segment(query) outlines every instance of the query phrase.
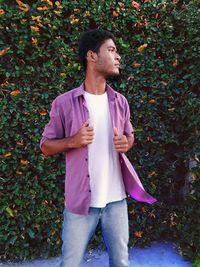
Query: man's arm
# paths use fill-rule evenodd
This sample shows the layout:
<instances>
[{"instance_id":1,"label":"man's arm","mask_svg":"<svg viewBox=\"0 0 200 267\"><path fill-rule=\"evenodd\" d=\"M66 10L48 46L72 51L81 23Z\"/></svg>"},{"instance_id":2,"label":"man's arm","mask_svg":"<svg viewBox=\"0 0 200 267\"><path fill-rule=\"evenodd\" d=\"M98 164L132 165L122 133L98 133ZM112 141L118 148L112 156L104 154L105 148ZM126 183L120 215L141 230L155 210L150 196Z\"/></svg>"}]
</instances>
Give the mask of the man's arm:
<instances>
[{"instance_id":1,"label":"man's arm","mask_svg":"<svg viewBox=\"0 0 200 267\"><path fill-rule=\"evenodd\" d=\"M78 132L74 135L70 137L66 138L58 139L47 139L43 144L41 148L42 151L45 156L48 156L60 153L65 152L71 149L75 148L79 148L86 145L91 144L93 140L94 134L93 128L89 126L89 121L86 121L82 126Z\"/></svg>"}]
</instances>

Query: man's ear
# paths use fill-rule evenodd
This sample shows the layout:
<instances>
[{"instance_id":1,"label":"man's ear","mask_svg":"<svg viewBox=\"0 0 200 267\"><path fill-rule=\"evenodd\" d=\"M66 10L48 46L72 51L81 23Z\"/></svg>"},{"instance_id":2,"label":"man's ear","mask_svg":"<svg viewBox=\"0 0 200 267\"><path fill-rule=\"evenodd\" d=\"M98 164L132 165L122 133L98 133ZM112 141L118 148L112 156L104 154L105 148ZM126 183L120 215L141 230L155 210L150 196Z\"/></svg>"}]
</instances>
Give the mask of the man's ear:
<instances>
[{"instance_id":1,"label":"man's ear","mask_svg":"<svg viewBox=\"0 0 200 267\"><path fill-rule=\"evenodd\" d=\"M96 62L97 58L97 54L91 50L90 49L87 53L86 58L87 60L92 62Z\"/></svg>"}]
</instances>

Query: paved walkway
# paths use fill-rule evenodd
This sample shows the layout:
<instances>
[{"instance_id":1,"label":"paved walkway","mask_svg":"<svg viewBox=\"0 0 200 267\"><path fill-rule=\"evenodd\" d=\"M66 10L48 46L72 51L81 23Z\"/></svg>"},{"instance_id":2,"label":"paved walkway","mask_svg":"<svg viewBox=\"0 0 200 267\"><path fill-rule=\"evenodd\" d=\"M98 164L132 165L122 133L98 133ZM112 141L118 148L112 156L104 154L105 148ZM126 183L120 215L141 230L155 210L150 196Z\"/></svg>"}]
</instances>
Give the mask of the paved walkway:
<instances>
[{"instance_id":1,"label":"paved walkway","mask_svg":"<svg viewBox=\"0 0 200 267\"><path fill-rule=\"evenodd\" d=\"M129 252L130 254L130 260L131 264L130 267L190 267L193 265L186 261L179 255L178 255L177 251L174 246L170 243L154 243L151 247L147 248L131 248ZM109 267L108 260L108 256L106 252L98 251L92 251L91 253L87 254L84 262L80 267ZM0 263L0 267L59 267L60 258L58 257L53 259L47 260L36 260L31 262L17 263L10 263L8 264Z\"/></svg>"}]
</instances>

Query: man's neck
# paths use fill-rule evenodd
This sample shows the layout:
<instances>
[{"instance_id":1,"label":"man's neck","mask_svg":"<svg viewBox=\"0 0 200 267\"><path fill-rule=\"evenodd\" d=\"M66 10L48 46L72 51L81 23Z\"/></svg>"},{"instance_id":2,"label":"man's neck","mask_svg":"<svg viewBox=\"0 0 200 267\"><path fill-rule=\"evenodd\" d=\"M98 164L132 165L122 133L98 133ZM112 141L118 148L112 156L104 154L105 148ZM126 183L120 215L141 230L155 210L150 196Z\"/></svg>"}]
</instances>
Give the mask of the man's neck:
<instances>
[{"instance_id":1,"label":"man's neck","mask_svg":"<svg viewBox=\"0 0 200 267\"><path fill-rule=\"evenodd\" d=\"M106 87L106 79L102 77L98 77L86 75L85 82L84 80L85 89L87 92L92 94L99 95L105 93Z\"/></svg>"}]
</instances>

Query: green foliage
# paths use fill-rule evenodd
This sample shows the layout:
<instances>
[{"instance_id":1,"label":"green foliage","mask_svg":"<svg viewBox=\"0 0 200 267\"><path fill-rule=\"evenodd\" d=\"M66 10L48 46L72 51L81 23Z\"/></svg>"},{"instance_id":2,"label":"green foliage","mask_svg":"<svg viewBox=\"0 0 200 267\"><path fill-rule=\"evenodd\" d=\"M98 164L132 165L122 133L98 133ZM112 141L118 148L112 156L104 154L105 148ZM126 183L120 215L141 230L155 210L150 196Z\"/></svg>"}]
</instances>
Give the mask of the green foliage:
<instances>
[{"instance_id":1,"label":"green foliage","mask_svg":"<svg viewBox=\"0 0 200 267\"><path fill-rule=\"evenodd\" d=\"M0 233L0 245L1 259L22 259L53 256L60 253L63 200L64 165L62 156L46 158L40 152L39 143L44 126L48 121L48 114L52 100L59 94L71 89L80 84L84 77L77 59L77 47L80 34L87 29L99 27L110 30L117 36L117 45L122 56L122 68L120 77L110 80L111 85L126 96L130 104L136 140L135 145L129 156L148 191L158 198L158 203L151 206L129 200L130 234L130 245L148 245L151 241L166 238L179 242L180 252L190 260L197 259L200 247L199 240L199 227L196 220L199 216L199 185L200 170L198 158L200 154L200 113L199 86L200 66L198 61L200 44L199 19L199 4L197 0L187 1L180 0L172 1L138 1L138 5L133 1L67 1L23 1L0 1L0 77L1 81L0 104L1 109L0 128L1 133L0 142L0 212L1 216ZM100 238L98 234L93 239L94 246Z\"/></svg>"},{"instance_id":2,"label":"green foliage","mask_svg":"<svg viewBox=\"0 0 200 267\"><path fill-rule=\"evenodd\" d=\"M199 267L200 265L200 259L198 257L194 262L192 266L193 267Z\"/></svg>"}]
</instances>

